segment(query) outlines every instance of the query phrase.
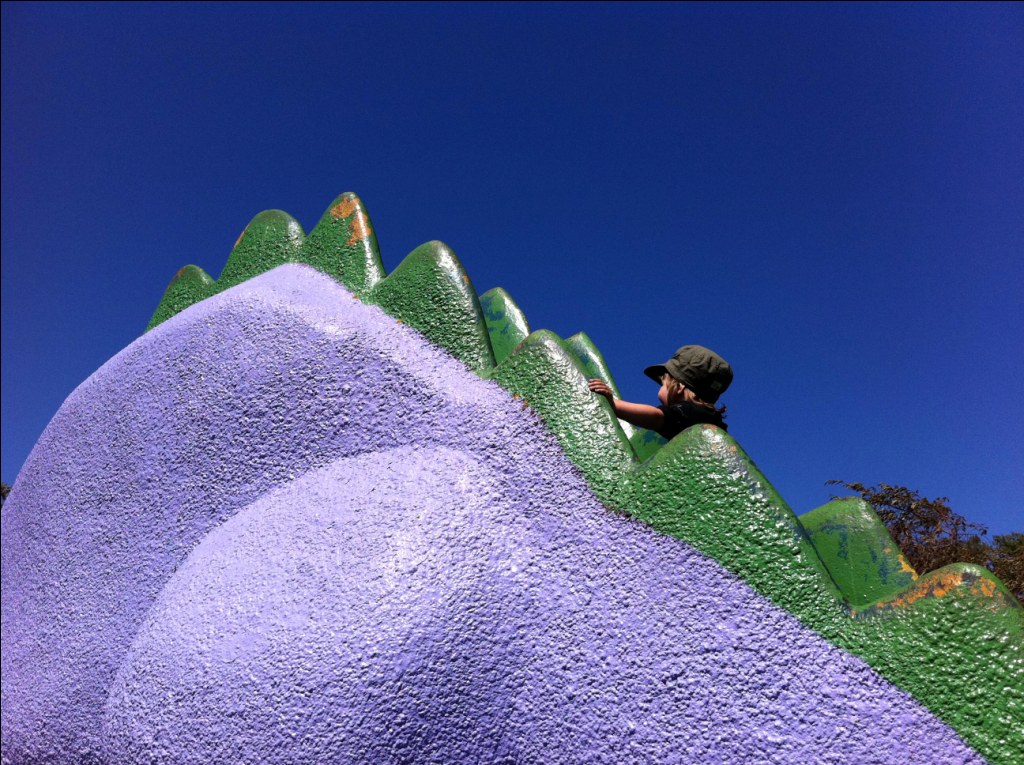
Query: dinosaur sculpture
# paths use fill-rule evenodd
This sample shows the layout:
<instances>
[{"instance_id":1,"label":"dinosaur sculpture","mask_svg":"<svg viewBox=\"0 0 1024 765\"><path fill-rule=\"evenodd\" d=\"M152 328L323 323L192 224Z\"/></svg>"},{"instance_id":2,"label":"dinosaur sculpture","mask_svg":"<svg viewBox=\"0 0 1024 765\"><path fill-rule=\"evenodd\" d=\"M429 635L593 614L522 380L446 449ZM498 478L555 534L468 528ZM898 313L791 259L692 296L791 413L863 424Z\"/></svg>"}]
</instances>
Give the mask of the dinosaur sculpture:
<instances>
[{"instance_id":1,"label":"dinosaur sculpture","mask_svg":"<svg viewBox=\"0 0 1024 765\"><path fill-rule=\"evenodd\" d=\"M625 429L583 383L588 375L612 379L600 352L583 333L564 340L544 330L531 333L523 311L499 288L478 296L453 251L437 241L422 245L386 276L369 217L356 195L343 194L308 235L284 212L260 213L243 232L218 280L189 265L174 277L145 334L79 386L57 413L23 468L2 515L3 762L648 762L1022 762L1024 750L1024 613L997 578L978 566L958 565L917 577L867 505L842 499L797 518L730 436L710 426L688 430L667 444L647 431Z\"/></svg>"}]
</instances>

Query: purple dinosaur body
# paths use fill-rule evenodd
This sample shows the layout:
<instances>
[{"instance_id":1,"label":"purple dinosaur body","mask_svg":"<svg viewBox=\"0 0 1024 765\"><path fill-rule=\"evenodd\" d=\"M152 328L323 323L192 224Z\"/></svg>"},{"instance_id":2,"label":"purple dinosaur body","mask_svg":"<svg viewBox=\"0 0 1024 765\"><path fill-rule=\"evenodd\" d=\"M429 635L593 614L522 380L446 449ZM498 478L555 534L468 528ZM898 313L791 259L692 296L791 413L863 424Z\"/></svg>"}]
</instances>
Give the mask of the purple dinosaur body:
<instances>
[{"instance_id":1,"label":"purple dinosaur body","mask_svg":"<svg viewBox=\"0 0 1024 765\"><path fill-rule=\"evenodd\" d=\"M2 731L4 762L363 762L981 763L978 755L918 703L687 545L603 508L539 421L509 396L377 309L360 304L327 277L303 266L284 266L189 308L133 343L73 392L40 438L2 515Z\"/></svg>"}]
</instances>

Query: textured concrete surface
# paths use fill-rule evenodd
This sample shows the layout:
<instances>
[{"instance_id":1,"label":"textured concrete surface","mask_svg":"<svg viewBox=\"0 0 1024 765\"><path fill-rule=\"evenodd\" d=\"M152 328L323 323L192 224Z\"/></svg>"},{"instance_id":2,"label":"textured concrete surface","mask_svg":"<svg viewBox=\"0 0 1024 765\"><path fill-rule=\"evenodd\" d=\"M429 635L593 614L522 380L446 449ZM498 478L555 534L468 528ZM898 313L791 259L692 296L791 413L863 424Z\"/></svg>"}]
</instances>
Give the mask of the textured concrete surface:
<instances>
[{"instance_id":1,"label":"textured concrete surface","mask_svg":"<svg viewBox=\"0 0 1024 765\"><path fill-rule=\"evenodd\" d=\"M268 210L255 215L239 237L217 281L217 290L223 290L253 276L288 262L293 262L298 259L306 237L301 224L283 210Z\"/></svg>"},{"instance_id":2,"label":"textured concrete surface","mask_svg":"<svg viewBox=\"0 0 1024 765\"><path fill-rule=\"evenodd\" d=\"M337 197L328 208L304 242L299 260L312 266L334 277L356 294L363 295L386 276L380 257L376 234L364 205L357 195L351 192L345 192Z\"/></svg>"},{"instance_id":3,"label":"textured concrete surface","mask_svg":"<svg viewBox=\"0 0 1024 765\"><path fill-rule=\"evenodd\" d=\"M616 398L622 398L621 393L601 352L585 332L579 332L565 339L565 344L579 359L588 379L599 378L603 380L608 384ZM636 428L631 423L620 419L618 424L627 440L631 442L636 432Z\"/></svg>"},{"instance_id":4,"label":"textured concrete surface","mask_svg":"<svg viewBox=\"0 0 1024 765\"><path fill-rule=\"evenodd\" d=\"M515 349L530 333L529 324L523 312L506 290L496 286L480 295L479 300L487 328L490 342L496 363L500 363L512 353Z\"/></svg>"},{"instance_id":5,"label":"textured concrete surface","mask_svg":"<svg viewBox=\"0 0 1024 765\"><path fill-rule=\"evenodd\" d=\"M907 561L878 516L868 504L859 498L835 500L800 516L799 520L808 534L819 556L850 605L859 609L885 599L893 598L912 585L919 576Z\"/></svg>"},{"instance_id":6,"label":"textured concrete surface","mask_svg":"<svg viewBox=\"0 0 1024 765\"><path fill-rule=\"evenodd\" d=\"M468 275L454 252L441 241L431 241L419 246L405 257L399 265L366 296L366 301L378 305L389 314L423 333L427 338L448 351L478 372L485 372L495 365L487 326L477 294Z\"/></svg>"},{"instance_id":7,"label":"textured concrete surface","mask_svg":"<svg viewBox=\"0 0 1024 765\"><path fill-rule=\"evenodd\" d=\"M590 486L600 496L609 496L621 478L634 466L634 454L607 400L590 392L586 385L587 375L583 364L563 340L549 330L538 330L531 333L504 362L494 369L489 377L531 407L548 426L559 425L553 431L567 455L585 476Z\"/></svg>"},{"instance_id":8,"label":"textured concrete surface","mask_svg":"<svg viewBox=\"0 0 1024 765\"><path fill-rule=\"evenodd\" d=\"M415 762L982 762L953 731L861 662L836 648L690 546L605 509L533 414L377 309L360 304L330 279L302 266L284 266L196 305L137 340L79 387L55 416L20 474L2 517L2 736L4 761L16 762Z\"/></svg>"},{"instance_id":9,"label":"textured concrete surface","mask_svg":"<svg viewBox=\"0 0 1024 765\"><path fill-rule=\"evenodd\" d=\"M216 282L202 269L194 265L186 265L177 272L169 284L162 299L148 325L147 330L152 328L184 309L214 294L218 291Z\"/></svg>"},{"instance_id":10,"label":"textured concrete surface","mask_svg":"<svg viewBox=\"0 0 1024 765\"><path fill-rule=\"evenodd\" d=\"M218 280L214 280L199 267L189 264L178 271L170 283L147 327L147 331L193 304L284 263L305 263L336 279L357 295L365 295L385 277L376 234L364 205L356 193L346 192L336 197L307 237L300 224L283 210L267 210L257 214L238 237Z\"/></svg>"},{"instance_id":11,"label":"textured concrete surface","mask_svg":"<svg viewBox=\"0 0 1024 765\"><path fill-rule=\"evenodd\" d=\"M957 564L929 573L893 597L860 609L851 606L843 597L792 511L730 435L711 426L693 427L671 440L640 468L626 475L612 503L659 531L683 539L724 566L837 645L864 659L883 676L913 695L952 726L991 762L1019 765L1024 759L1024 613L997 577L979 566Z\"/></svg>"}]
</instances>

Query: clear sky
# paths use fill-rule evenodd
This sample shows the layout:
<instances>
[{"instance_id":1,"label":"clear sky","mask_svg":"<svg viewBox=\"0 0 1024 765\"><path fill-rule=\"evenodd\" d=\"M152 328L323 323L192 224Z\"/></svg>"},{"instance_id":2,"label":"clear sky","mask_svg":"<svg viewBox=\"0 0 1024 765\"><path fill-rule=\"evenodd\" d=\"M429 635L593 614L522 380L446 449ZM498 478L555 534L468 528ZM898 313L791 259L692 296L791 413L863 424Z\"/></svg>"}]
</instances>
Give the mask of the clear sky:
<instances>
[{"instance_id":1,"label":"clear sky","mask_svg":"<svg viewBox=\"0 0 1024 765\"><path fill-rule=\"evenodd\" d=\"M284 208L310 230L337 193L355 190L368 206L389 271L419 243L440 238L458 253L479 292L503 285L521 305L534 329L588 333L602 350L626 398L654 403L656 389L640 372L689 342L711 346L733 363L737 379L725 397L731 431L798 514L828 501L827 478L909 485L1000 534L1024 529L1024 5L454 4L38 4L2 3L2 475L11 483L37 438L68 393L141 333L176 269L193 262L217 277L241 228L261 209Z\"/></svg>"}]
</instances>

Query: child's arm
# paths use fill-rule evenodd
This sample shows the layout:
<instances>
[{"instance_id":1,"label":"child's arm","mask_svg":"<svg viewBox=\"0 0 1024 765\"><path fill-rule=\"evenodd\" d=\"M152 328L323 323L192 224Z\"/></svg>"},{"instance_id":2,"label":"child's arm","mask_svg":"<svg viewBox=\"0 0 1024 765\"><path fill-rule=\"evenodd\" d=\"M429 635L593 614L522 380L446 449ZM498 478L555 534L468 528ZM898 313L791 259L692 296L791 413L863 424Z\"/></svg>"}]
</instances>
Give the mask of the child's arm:
<instances>
[{"instance_id":1,"label":"child's arm","mask_svg":"<svg viewBox=\"0 0 1024 765\"><path fill-rule=\"evenodd\" d=\"M608 385L600 379L591 379L588 383L590 390L605 397L613 407L616 417L626 421L636 426L651 430L658 430L664 424L664 413L657 407L629 402L616 398Z\"/></svg>"}]
</instances>

